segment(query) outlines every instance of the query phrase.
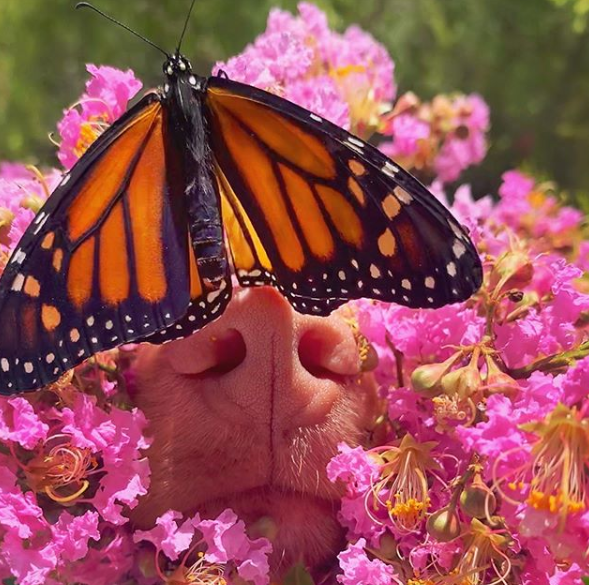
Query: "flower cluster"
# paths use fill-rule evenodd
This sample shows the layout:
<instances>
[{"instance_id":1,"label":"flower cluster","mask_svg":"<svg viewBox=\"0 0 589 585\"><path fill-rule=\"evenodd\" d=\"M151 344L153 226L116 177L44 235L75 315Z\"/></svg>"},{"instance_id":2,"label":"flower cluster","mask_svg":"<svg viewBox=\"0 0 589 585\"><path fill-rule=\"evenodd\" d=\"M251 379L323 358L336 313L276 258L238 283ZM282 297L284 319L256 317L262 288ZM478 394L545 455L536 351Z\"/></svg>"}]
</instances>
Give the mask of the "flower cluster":
<instances>
[{"instance_id":1,"label":"flower cluster","mask_svg":"<svg viewBox=\"0 0 589 585\"><path fill-rule=\"evenodd\" d=\"M405 167L414 169L424 178L436 177L443 182L455 181L465 169L482 161L486 153L487 147L485 136L490 124L489 108L483 99L477 94L465 95L461 94L436 96L431 102L422 102L414 93L410 92L401 96L397 101L392 111L384 117L383 134L392 137L392 141L384 143L381 148L388 155Z\"/></svg>"},{"instance_id":2,"label":"flower cluster","mask_svg":"<svg viewBox=\"0 0 589 585\"><path fill-rule=\"evenodd\" d=\"M62 165L67 169L71 168L79 158L102 132L125 112L129 100L141 89L142 85L131 70L125 72L106 66L100 67L90 64L86 67L92 77L86 84L86 91L77 102L64 111L64 116L58 124L58 129L61 139L59 146L58 157Z\"/></svg>"},{"instance_id":3,"label":"flower cluster","mask_svg":"<svg viewBox=\"0 0 589 585\"><path fill-rule=\"evenodd\" d=\"M329 466L330 479L347 484L340 516L351 540L366 539L371 554L393 568L398 582L416 584L575 583L589 571L589 349L587 326L589 300L583 275L587 260L580 213L559 202L552 185L540 184L518 171L505 172L497 204L487 197L474 202L467 187L459 189L453 207L454 214L468 227L484 259L485 277L482 289L468 301L436 310L417 310L363 301L356 304L361 329L379 354L378 379L387 404L384 434L387 442L364 450L355 448L353 461L345 444Z\"/></svg>"},{"instance_id":4,"label":"flower cluster","mask_svg":"<svg viewBox=\"0 0 589 585\"><path fill-rule=\"evenodd\" d=\"M271 10L265 32L261 35L239 55L216 65L213 72L223 71L231 78L275 93L359 135L368 136L381 125L381 115L389 109L396 92L393 75L394 65L385 48L357 26L351 26L342 35L330 30L324 13L310 3L300 2L298 17L279 9Z\"/></svg>"},{"instance_id":5,"label":"flower cluster","mask_svg":"<svg viewBox=\"0 0 589 585\"><path fill-rule=\"evenodd\" d=\"M325 473L344 489L339 516L349 541L334 561L330 585L464 585L573 584L589 573L589 344L586 337L589 312L589 243L585 238L581 213L564 205L555 187L515 170L506 172L496 200L489 196L474 200L467 185L460 187L453 198L452 213L469 229L485 263L483 288L470 300L436 310L417 310L365 301L354 303L367 351L378 353L377 379L384 408L370 446L340 446ZM269 541L248 538L244 523L229 509L213 520L166 511L150 530L132 530L127 517L149 486L147 422L130 398L135 347L125 346L94 356L56 383L31 396L0 399L0 579L19 585L51 585L133 583L140 585L239 584L267 585ZM310 3L300 3L298 16L276 9L271 12L266 31L240 55L216 66L230 77L275 92L368 139L376 131L388 137L381 148L434 182L431 189L447 204L443 183L457 179L463 169L484 159L490 112L479 95L438 96L426 104L410 93L395 100L394 65L385 49L357 26L338 34L329 29L325 15ZM59 160L68 170L106 127L119 117L142 85L132 73L88 65L91 78L81 99L66 111L60 123ZM40 171L17 164L0 165L0 271L26 228L62 175L63 170Z\"/></svg>"}]
</instances>

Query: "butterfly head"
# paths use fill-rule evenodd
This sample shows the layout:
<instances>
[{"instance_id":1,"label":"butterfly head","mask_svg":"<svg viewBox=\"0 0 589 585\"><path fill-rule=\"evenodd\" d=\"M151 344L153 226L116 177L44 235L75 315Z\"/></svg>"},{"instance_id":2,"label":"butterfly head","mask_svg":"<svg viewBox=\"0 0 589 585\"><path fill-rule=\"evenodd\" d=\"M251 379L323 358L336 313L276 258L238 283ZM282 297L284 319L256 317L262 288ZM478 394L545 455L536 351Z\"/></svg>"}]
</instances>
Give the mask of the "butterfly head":
<instances>
[{"instance_id":1,"label":"butterfly head","mask_svg":"<svg viewBox=\"0 0 589 585\"><path fill-rule=\"evenodd\" d=\"M182 75L190 75L192 72L192 67L190 61L178 52L166 59L163 65L163 72L170 81Z\"/></svg>"}]
</instances>

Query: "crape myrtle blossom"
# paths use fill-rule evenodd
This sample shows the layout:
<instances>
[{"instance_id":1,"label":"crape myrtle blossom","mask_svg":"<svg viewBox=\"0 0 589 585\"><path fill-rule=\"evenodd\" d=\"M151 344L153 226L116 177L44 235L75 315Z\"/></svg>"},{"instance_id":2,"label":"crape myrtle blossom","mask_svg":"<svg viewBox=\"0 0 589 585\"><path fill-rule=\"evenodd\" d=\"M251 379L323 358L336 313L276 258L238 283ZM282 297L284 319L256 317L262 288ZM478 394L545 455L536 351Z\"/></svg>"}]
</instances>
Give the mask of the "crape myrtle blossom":
<instances>
[{"instance_id":1,"label":"crape myrtle blossom","mask_svg":"<svg viewBox=\"0 0 589 585\"><path fill-rule=\"evenodd\" d=\"M553 185L541 184L516 170L505 173L497 204L488 199L473 201L466 187L459 190L454 205L457 218L470 229L485 263L485 280L481 290L468 301L435 310L419 310L365 301L355 303L361 329L379 354L378 380L388 405L388 420L383 421L388 442L354 452L354 461L364 461L362 469L369 469L370 486L352 474L348 447L343 446L327 468L338 472L329 476L348 485L339 516L351 540L367 539L367 549L377 558L389 562L408 583L552 583L577 583L580 575L589 574L589 346L586 323L589 312L581 214L560 204ZM405 466L393 464L403 451ZM439 557L445 546L452 554ZM439 184L434 191L445 199Z\"/></svg>"},{"instance_id":2,"label":"crape myrtle blossom","mask_svg":"<svg viewBox=\"0 0 589 585\"><path fill-rule=\"evenodd\" d=\"M589 315L589 247L580 212L564 204L555 185L540 182L518 170L509 170L496 196L474 197L466 184L459 187L452 201L453 214L470 231L486 267L483 287L471 300L434 310L416 310L369 301L354 302L357 321L380 361L375 373L383 405L372 444L360 447L340 444L325 473L343 488L339 519L349 540L334 560L328 584L429 585L576 585L588 574L589 510L589 346L586 329ZM135 346L125 346L95 356L38 394L0 399L0 578L17 585L212 584L267 585L270 541L249 538L244 523L229 509L212 519L166 511L149 530L133 530L126 516L149 487L146 422L129 397ZM237 56L214 66L232 78L279 94L368 139L383 134L382 149L432 184L432 191L448 205L444 185L484 158L490 111L481 97L474 94L439 95L426 103L409 91L395 101L394 63L382 45L354 25L341 34L329 29L325 14L310 3L300 3L297 16L276 8L270 12L266 31ZM39 170L16 163L0 164L0 270L22 234L62 175L124 110L143 85L132 72L91 65L85 91L58 123L60 168Z\"/></svg>"}]
</instances>

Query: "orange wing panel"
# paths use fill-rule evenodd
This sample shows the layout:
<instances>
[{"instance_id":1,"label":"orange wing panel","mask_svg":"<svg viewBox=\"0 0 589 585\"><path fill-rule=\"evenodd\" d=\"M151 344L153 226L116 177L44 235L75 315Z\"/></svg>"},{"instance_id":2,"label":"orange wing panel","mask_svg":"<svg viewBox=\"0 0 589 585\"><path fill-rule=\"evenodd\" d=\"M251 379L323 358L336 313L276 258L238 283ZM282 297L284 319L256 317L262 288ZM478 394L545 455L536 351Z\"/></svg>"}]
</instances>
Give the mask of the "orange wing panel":
<instances>
[{"instance_id":1,"label":"orange wing panel","mask_svg":"<svg viewBox=\"0 0 589 585\"><path fill-rule=\"evenodd\" d=\"M138 163L128 190L129 210L132 226L136 273L139 293L143 298L151 302L160 301L166 295L167 283L163 261L162 224L162 215L165 184L165 153L163 144L162 117L158 116L155 121L155 126ZM150 193L150 205L145 204L145 193Z\"/></svg>"},{"instance_id":2,"label":"orange wing panel","mask_svg":"<svg viewBox=\"0 0 589 585\"><path fill-rule=\"evenodd\" d=\"M124 218L123 204L121 200L115 205L100 231L99 258L99 268L100 292L102 300L111 305L115 305L126 299L129 295L130 281Z\"/></svg>"},{"instance_id":3,"label":"orange wing panel","mask_svg":"<svg viewBox=\"0 0 589 585\"><path fill-rule=\"evenodd\" d=\"M237 118L278 154L300 168L321 178L329 179L335 177L335 164L333 159L322 142L312 135L307 133L284 117L275 113L254 101L240 98L233 94L226 94L218 88L209 88L208 93L210 105L220 119L233 115Z\"/></svg>"},{"instance_id":4,"label":"orange wing panel","mask_svg":"<svg viewBox=\"0 0 589 585\"><path fill-rule=\"evenodd\" d=\"M157 101L146 109L126 130L114 143L107 152L93 167L84 187L77 195L68 212L68 237L74 242L93 228L112 203L122 186L126 175L140 146L146 138L152 127L154 120L161 119L161 105Z\"/></svg>"}]
</instances>

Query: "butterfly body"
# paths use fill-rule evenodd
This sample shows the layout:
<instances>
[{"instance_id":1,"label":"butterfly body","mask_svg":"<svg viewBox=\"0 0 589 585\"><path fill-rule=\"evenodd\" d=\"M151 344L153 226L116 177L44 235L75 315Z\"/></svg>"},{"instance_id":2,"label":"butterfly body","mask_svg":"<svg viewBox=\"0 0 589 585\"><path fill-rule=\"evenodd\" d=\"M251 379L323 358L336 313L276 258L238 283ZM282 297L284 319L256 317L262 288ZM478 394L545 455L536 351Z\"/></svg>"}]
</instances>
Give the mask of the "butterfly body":
<instances>
[{"instance_id":1,"label":"butterfly body","mask_svg":"<svg viewBox=\"0 0 589 585\"><path fill-rule=\"evenodd\" d=\"M373 147L322 118L279 97L221 76L205 78L194 75L187 59L177 53L164 63L165 82L162 89L146 95L100 136L64 178L19 242L0 280L0 393L8 394L44 386L96 352L130 342L163 342L188 335L220 316L231 299L232 271L241 286L276 286L298 312L323 316L350 299L368 297L418 307L436 307L468 298L481 285L483 268L467 233L423 185Z\"/></svg>"},{"instance_id":2,"label":"butterfly body","mask_svg":"<svg viewBox=\"0 0 589 585\"><path fill-rule=\"evenodd\" d=\"M223 241L223 229L220 211L220 202L214 187L213 163L211 150L208 146L206 123L203 117L203 102L207 79L193 74L190 63L182 56L177 54L163 64L166 81L159 95L164 107L164 123L168 130L170 143L167 151L174 151L174 157L179 161L183 161L181 174L184 187L185 212L189 220L188 225L191 243L199 271L209 288L213 290L225 275L227 262Z\"/></svg>"}]
</instances>

